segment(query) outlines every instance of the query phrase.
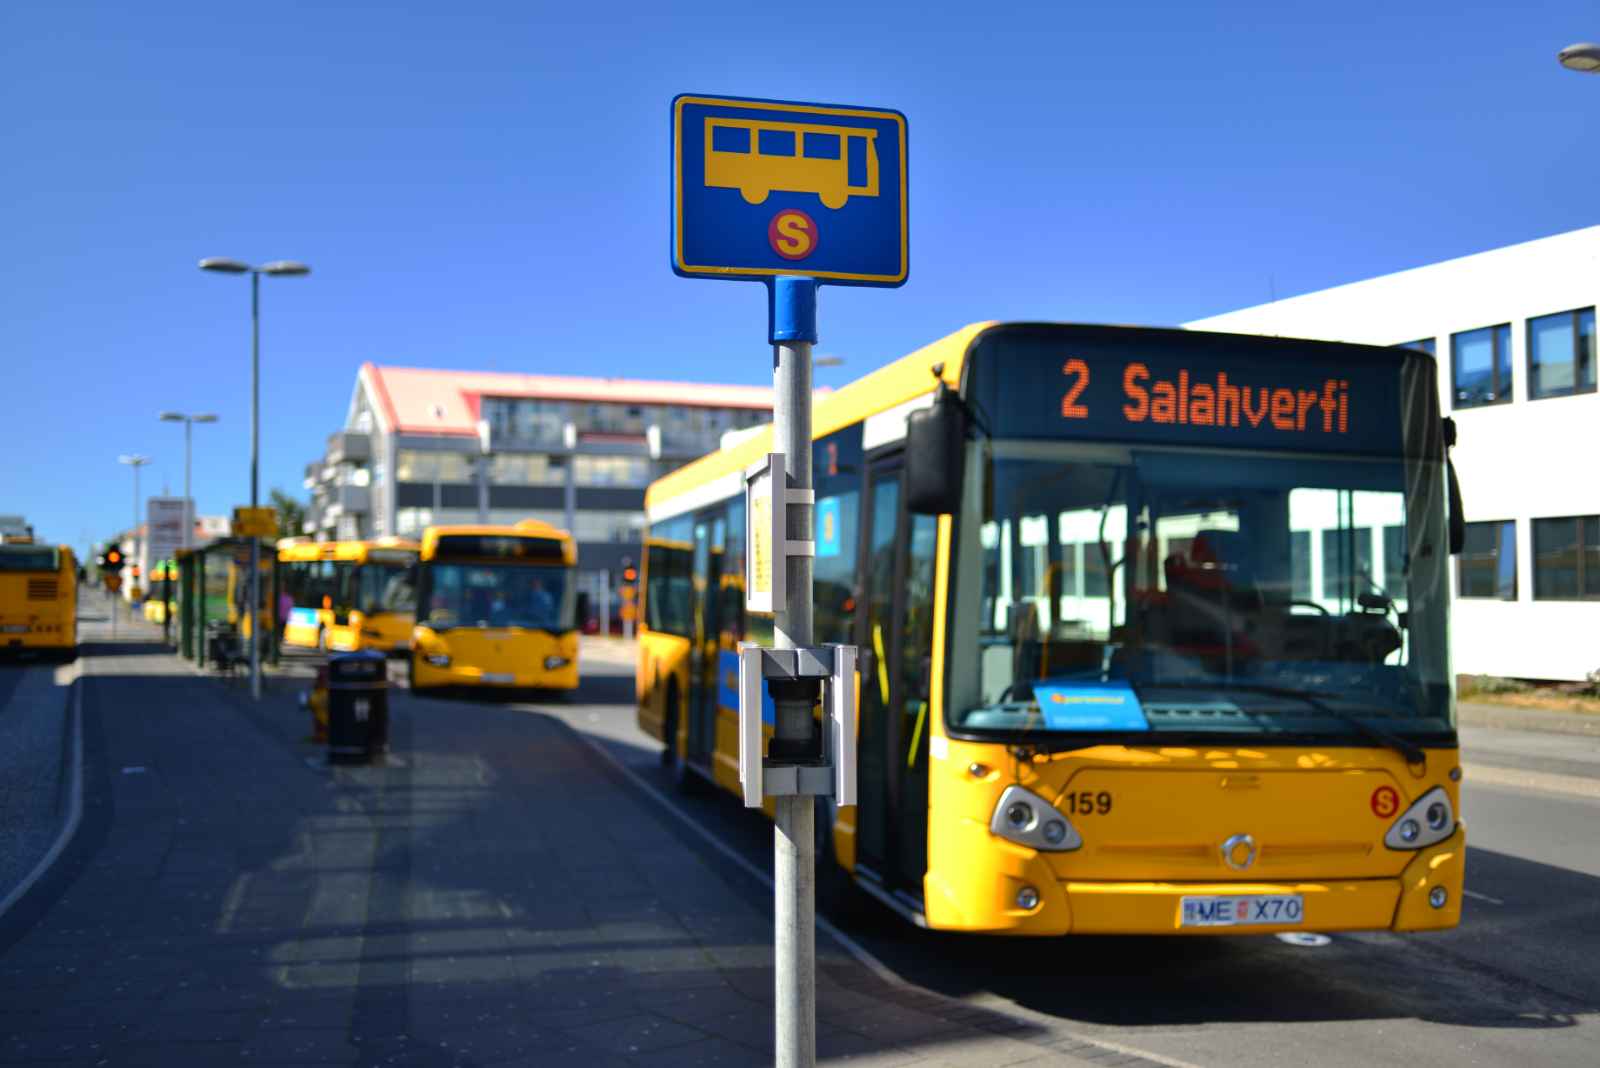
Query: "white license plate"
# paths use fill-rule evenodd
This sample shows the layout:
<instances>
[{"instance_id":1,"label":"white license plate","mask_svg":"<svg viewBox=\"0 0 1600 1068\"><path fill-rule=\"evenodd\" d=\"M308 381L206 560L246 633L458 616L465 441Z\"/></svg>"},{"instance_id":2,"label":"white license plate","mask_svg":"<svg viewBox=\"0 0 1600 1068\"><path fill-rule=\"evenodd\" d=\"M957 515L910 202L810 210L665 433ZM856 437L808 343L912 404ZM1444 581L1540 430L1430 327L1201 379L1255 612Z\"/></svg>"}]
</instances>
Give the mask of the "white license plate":
<instances>
[{"instance_id":1,"label":"white license plate","mask_svg":"<svg viewBox=\"0 0 1600 1068\"><path fill-rule=\"evenodd\" d=\"M1304 906L1302 894L1277 895L1211 895L1182 897L1180 907L1180 927L1206 927L1268 925L1298 925L1304 922Z\"/></svg>"},{"instance_id":2,"label":"white license plate","mask_svg":"<svg viewBox=\"0 0 1600 1068\"><path fill-rule=\"evenodd\" d=\"M482 677L484 682L492 684L510 684L514 682L515 678L514 674L510 673L484 673Z\"/></svg>"},{"instance_id":3,"label":"white license plate","mask_svg":"<svg viewBox=\"0 0 1600 1068\"><path fill-rule=\"evenodd\" d=\"M13 624L0 627L0 632L9 633L26 633L30 630L29 625L21 624Z\"/></svg>"}]
</instances>

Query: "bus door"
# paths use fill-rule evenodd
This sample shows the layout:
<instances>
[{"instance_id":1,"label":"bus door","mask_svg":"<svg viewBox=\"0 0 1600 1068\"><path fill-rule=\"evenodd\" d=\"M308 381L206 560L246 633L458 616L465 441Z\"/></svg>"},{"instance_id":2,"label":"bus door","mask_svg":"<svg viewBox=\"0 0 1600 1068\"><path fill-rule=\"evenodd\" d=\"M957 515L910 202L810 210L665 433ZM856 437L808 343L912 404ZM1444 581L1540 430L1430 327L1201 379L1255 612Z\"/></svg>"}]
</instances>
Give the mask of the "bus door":
<instances>
[{"instance_id":1,"label":"bus door","mask_svg":"<svg viewBox=\"0 0 1600 1068\"><path fill-rule=\"evenodd\" d=\"M710 766L715 742L719 663L721 565L726 534L725 518L701 518L695 522L692 562L692 605L690 664L691 693L687 713L687 754L690 762L703 766Z\"/></svg>"},{"instance_id":2,"label":"bus door","mask_svg":"<svg viewBox=\"0 0 1600 1068\"><path fill-rule=\"evenodd\" d=\"M896 456L870 464L864 518L865 534L861 567L863 598L855 640L859 650L860 707L857 830L858 861L882 880L887 890L904 892L920 902L927 850L929 700L933 572L938 518L910 515L904 509L900 458Z\"/></svg>"}]
</instances>

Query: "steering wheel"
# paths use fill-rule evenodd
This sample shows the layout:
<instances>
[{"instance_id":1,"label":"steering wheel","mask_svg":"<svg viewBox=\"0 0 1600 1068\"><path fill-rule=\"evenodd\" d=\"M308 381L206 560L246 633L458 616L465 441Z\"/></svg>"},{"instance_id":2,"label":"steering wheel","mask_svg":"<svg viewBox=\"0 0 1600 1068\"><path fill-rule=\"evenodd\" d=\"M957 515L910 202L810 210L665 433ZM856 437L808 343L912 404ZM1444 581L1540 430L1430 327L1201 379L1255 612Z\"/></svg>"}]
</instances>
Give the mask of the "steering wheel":
<instances>
[{"instance_id":1,"label":"steering wheel","mask_svg":"<svg viewBox=\"0 0 1600 1068\"><path fill-rule=\"evenodd\" d=\"M1315 608L1321 615L1327 616L1331 613L1322 605L1314 601L1302 600L1290 600L1289 607L1300 606Z\"/></svg>"}]
</instances>

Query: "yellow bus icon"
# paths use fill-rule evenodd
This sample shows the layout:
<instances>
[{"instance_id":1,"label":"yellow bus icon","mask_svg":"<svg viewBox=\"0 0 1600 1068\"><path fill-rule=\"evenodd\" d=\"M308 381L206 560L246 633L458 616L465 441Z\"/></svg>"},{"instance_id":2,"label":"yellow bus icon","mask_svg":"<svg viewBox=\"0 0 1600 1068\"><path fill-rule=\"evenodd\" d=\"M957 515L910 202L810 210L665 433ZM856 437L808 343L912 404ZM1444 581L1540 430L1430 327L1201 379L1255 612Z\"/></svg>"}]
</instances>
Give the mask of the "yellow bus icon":
<instances>
[{"instance_id":1,"label":"yellow bus icon","mask_svg":"<svg viewBox=\"0 0 1600 1068\"><path fill-rule=\"evenodd\" d=\"M709 117L705 121L705 183L706 187L737 189L748 204L762 204L772 191L816 193L824 206L835 210L843 207L851 196L876 198L879 194L879 163L876 146L877 130L836 125ZM855 161L866 178L861 185L850 184L851 162Z\"/></svg>"}]
</instances>

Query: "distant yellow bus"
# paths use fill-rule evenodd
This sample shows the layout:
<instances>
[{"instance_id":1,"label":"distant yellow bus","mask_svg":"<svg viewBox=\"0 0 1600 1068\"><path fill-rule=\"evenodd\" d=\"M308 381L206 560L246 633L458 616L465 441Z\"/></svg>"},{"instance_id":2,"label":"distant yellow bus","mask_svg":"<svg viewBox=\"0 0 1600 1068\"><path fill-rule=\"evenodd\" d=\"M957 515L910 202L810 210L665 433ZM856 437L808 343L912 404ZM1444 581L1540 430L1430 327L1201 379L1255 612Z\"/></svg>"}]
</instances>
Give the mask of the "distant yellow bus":
<instances>
[{"instance_id":1,"label":"distant yellow bus","mask_svg":"<svg viewBox=\"0 0 1600 1068\"><path fill-rule=\"evenodd\" d=\"M317 542L309 541L279 542L278 552L284 645L341 652L371 649L395 655L408 651L415 610L414 570L418 555L418 543L396 537L370 540Z\"/></svg>"},{"instance_id":2,"label":"distant yellow bus","mask_svg":"<svg viewBox=\"0 0 1600 1068\"><path fill-rule=\"evenodd\" d=\"M579 626L576 609L576 542L569 533L531 519L512 526L473 525L429 527L421 540L411 658L411 683L415 693L448 686L465 686L573 690L579 682Z\"/></svg>"},{"instance_id":3,"label":"distant yellow bus","mask_svg":"<svg viewBox=\"0 0 1600 1068\"><path fill-rule=\"evenodd\" d=\"M22 541L0 544L0 652L15 654L50 653L71 658L76 655L77 566L75 556L69 547L42 545Z\"/></svg>"},{"instance_id":4,"label":"distant yellow bus","mask_svg":"<svg viewBox=\"0 0 1600 1068\"><path fill-rule=\"evenodd\" d=\"M158 561L151 568L143 606L143 615L146 620L157 625L165 624L168 619L175 618L179 572L175 561Z\"/></svg>"},{"instance_id":5,"label":"distant yellow bus","mask_svg":"<svg viewBox=\"0 0 1600 1068\"><path fill-rule=\"evenodd\" d=\"M1157 329L1046 324L975 324L818 400L814 417L814 641L851 643L859 649L858 805L818 804L818 895L869 894L916 923L945 930L1045 936L1069 933L1190 934L1449 928L1459 923L1465 844L1449 640L1449 555L1456 542L1433 358L1416 350ZM637 717L685 783L700 777L738 794L738 642L770 642L772 617L744 611L745 470L773 448L770 428L665 476L648 489Z\"/></svg>"}]
</instances>

